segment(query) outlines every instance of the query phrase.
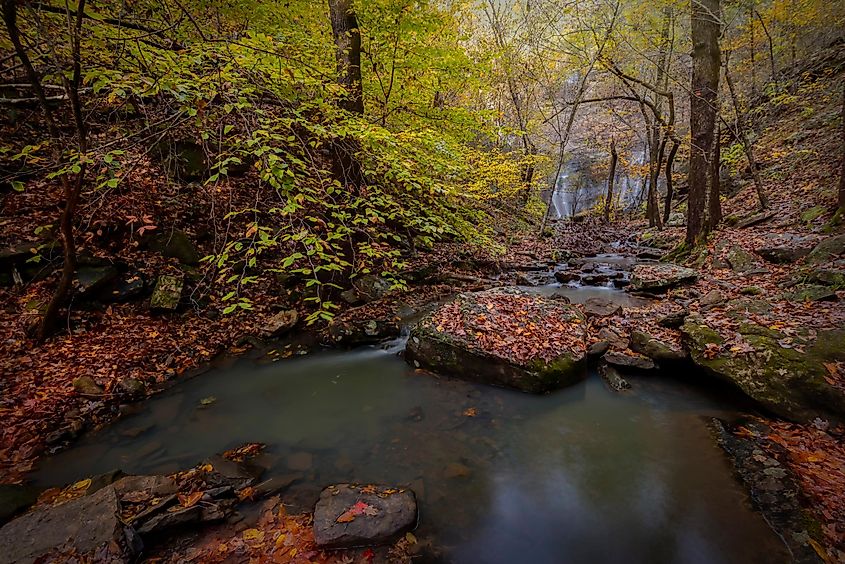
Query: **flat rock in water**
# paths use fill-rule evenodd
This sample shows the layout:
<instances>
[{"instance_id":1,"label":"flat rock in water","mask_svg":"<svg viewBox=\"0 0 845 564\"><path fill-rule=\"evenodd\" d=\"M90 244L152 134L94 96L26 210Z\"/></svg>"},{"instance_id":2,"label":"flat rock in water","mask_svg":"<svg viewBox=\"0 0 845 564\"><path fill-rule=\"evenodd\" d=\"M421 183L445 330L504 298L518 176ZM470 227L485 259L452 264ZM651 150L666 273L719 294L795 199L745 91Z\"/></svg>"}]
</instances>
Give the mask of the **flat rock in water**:
<instances>
[{"instance_id":1,"label":"flat rock in water","mask_svg":"<svg viewBox=\"0 0 845 564\"><path fill-rule=\"evenodd\" d=\"M125 527L120 518L120 506L114 488L109 486L89 495L55 506L41 508L15 519L0 529L0 563L19 564L40 561L50 561L48 555L61 551L74 550L80 554L88 555L96 551L95 561L130 562L138 549L137 538L131 528Z\"/></svg>"},{"instance_id":2,"label":"flat rock in water","mask_svg":"<svg viewBox=\"0 0 845 564\"><path fill-rule=\"evenodd\" d=\"M641 264L634 267L629 288L634 291L653 293L659 293L681 285L695 282L699 276L696 270L669 263L658 263L656 264Z\"/></svg>"},{"instance_id":3,"label":"flat rock in water","mask_svg":"<svg viewBox=\"0 0 845 564\"><path fill-rule=\"evenodd\" d=\"M586 375L586 323L579 309L559 299L528 293L512 288L499 288L482 292L461 294L453 301L442 306L418 323L412 330L406 351L406 360L414 365L468 380L535 393L544 393L582 380Z\"/></svg>"},{"instance_id":4,"label":"flat rock in water","mask_svg":"<svg viewBox=\"0 0 845 564\"><path fill-rule=\"evenodd\" d=\"M327 487L321 493L314 511L314 536L317 546L324 548L338 548L387 544L417 525L417 505L414 493L406 489L377 486L359 486L347 484L340 484Z\"/></svg>"},{"instance_id":5,"label":"flat rock in water","mask_svg":"<svg viewBox=\"0 0 845 564\"><path fill-rule=\"evenodd\" d=\"M712 321L697 314L687 317L681 329L683 340L694 363L718 378L731 383L774 414L794 421L807 422L819 417L823 419L845 419L845 393L828 382L829 375L825 364L845 360L845 329L818 331L814 340L804 339L794 335L789 336L769 327L747 320L747 313L753 306L753 302L729 302L728 314L746 320L738 326L738 335L734 340L744 344L741 348L731 344L719 332L720 327L718 320Z\"/></svg>"},{"instance_id":6,"label":"flat rock in water","mask_svg":"<svg viewBox=\"0 0 845 564\"><path fill-rule=\"evenodd\" d=\"M655 364L650 358L636 354L630 354L623 352L612 351L607 353L603 356L603 360L608 364L616 367L640 370L650 370L655 368Z\"/></svg>"}]
</instances>

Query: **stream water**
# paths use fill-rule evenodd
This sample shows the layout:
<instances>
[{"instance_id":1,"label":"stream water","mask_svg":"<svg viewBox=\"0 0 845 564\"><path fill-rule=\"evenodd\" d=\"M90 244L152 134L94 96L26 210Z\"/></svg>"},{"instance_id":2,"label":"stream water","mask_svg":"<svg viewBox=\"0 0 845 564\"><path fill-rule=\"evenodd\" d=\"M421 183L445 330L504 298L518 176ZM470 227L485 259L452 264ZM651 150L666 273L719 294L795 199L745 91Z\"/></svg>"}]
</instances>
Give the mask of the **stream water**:
<instances>
[{"instance_id":1,"label":"stream water","mask_svg":"<svg viewBox=\"0 0 845 564\"><path fill-rule=\"evenodd\" d=\"M229 362L181 384L141 405L139 412L81 440L75 447L43 461L34 478L42 485L62 484L119 467L129 473L162 473L190 467L205 457L253 440L268 444L259 462L269 468L267 476L296 474L297 480L286 495L294 510L310 510L322 486L342 481L397 484L413 487L420 503L421 523L417 537L438 547L442 561L466 563L657 562L777 562L789 560L779 540L758 514L750 510L745 493L732 477L730 466L708 434L706 416L731 416L736 410L727 392L682 382L690 375L667 375L632 378L633 390L627 393L610 392L592 372L583 383L550 395L536 396L433 376L410 369L397 354L401 341L389 345L343 352L319 352L273 363L244 359Z\"/></svg>"}]
</instances>

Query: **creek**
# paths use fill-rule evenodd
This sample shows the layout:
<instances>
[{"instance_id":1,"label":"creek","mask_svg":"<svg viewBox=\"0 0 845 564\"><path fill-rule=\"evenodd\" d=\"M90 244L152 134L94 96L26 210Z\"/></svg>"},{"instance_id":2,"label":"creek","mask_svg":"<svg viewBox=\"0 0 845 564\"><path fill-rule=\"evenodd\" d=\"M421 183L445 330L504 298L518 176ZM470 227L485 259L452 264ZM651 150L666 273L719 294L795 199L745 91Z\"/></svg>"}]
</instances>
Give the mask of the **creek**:
<instances>
[{"instance_id":1,"label":"creek","mask_svg":"<svg viewBox=\"0 0 845 564\"><path fill-rule=\"evenodd\" d=\"M293 475L296 481L283 496L291 511L311 511L322 486L340 482L396 484L411 487L419 498L421 518L416 537L437 547L440 560L450 562L630 562L736 563L788 561L783 545L751 505L707 427L707 417L733 417L742 407L730 393L707 382L698 385L689 374L662 374L631 377L633 389L625 393L610 392L592 369L583 383L548 395L534 396L414 371L397 354L404 346L402 339L380 346L344 351L321 351L272 363L255 358L229 359L138 406L138 412L80 440L73 448L43 460L33 479L41 485L63 484L117 468L129 473L166 473L189 467L209 456L251 441L269 445L257 462L267 468L266 476ZM553 284L536 291L564 293L575 302L599 294L629 300L627 294L607 288L569 288Z\"/></svg>"}]
</instances>

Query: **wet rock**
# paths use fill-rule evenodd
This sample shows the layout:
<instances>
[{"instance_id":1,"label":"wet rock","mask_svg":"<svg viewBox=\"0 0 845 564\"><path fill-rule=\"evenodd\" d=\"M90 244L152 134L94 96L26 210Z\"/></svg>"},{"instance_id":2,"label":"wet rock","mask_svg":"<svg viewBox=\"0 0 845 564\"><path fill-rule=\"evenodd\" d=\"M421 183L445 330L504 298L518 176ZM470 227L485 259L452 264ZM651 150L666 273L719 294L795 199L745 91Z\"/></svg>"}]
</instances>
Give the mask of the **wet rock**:
<instances>
[{"instance_id":1,"label":"wet rock","mask_svg":"<svg viewBox=\"0 0 845 564\"><path fill-rule=\"evenodd\" d=\"M325 341L336 346L345 346L349 347L374 343L399 336L401 328L397 317L384 319L335 319L330 322L323 335Z\"/></svg>"},{"instance_id":2,"label":"wet rock","mask_svg":"<svg viewBox=\"0 0 845 564\"><path fill-rule=\"evenodd\" d=\"M189 236L184 231L177 229L156 234L149 238L146 244L146 248L151 251L160 253L164 257L177 259L181 264L190 265L195 265L199 264L201 258Z\"/></svg>"},{"instance_id":3,"label":"wet rock","mask_svg":"<svg viewBox=\"0 0 845 564\"><path fill-rule=\"evenodd\" d=\"M147 520L136 529L139 534L144 537L159 536L167 532L171 532L175 529L202 522L203 513L203 506L196 505L191 507L179 509L175 511L169 511L158 514Z\"/></svg>"},{"instance_id":4,"label":"wet rock","mask_svg":"<svg viewBox=\"0 0 845 564\"><path fill-rule=\"evenodd\" d=\"M838 300L835 290L829 286L811 285L801 285L789 292L783 294L782 299L795 302L833 301Z\"/></svg>"},{"instance_id":5,"label":"wet rock","mask_svg":"<svg viewBox=\"0 0 845 564\"><path fill-rule=\"evenodd\" d=\"M393 488L340 484L324 488L314 509L314 536L317 546L324 548L337 548L379 545L388 543L414 528L417 522L417 505L413 491Z\"/></svg>"},{"instance_id":6,"label":"wet rock","mask_svg":"<svg viewBox=\"0 0 845 564\"><path fill-rule=\"evenodd\" d=\"M620 278L618 279L614 279L612 282L613 286L618 289L622 289L627 287L629 286L631 282L629 279L625 278Z\"/></svg>"},{"instance_id":7,"label":"wet rock","mask_svg":"<svg viewBox=\"0 0 845 564\"><path fill-rule=\"evenodd\" d=\"M77 269L76 276L76 282L79 292L82 297L89 298L99 293L117 279L119 274L117 269L112 266L84 266Z\"/></svg>"},{"instance_id":8,"label":"wet rock","mask_svg":"<svg viewBox=\"0 0 845 564\"><path fill-rule=\"evenodd\" d=\"M713 289L708 292L700 298L699 303L702 309L709 309L724 303L725 299L724 295L721 291L717 289Z\"/></svg>"},{"instance_id":9,"label":"wet rock","mask_svg":"<svg viewBox=\"0 0 845 564\"><path fill-rule=\"evenodd\" d=\"M76 550L80 554L90 555L96 551L98 561L129 562L139 550L140 546L132 528L125 527L120 517L120 506L115 490L108 486L91 495L72 500L60 505L37 509L10 522L0 529L0 544L3 548L0 554L0 562L17 563L28 563L49 560L48 555L60 548Z\"/></svg>"},{"instance_id":10,"label":"wet rock","mask_svg":"<svg viewBox=\"0 0 845 564\"><path fill-rule=\"evenodd\" d=\"M174 311L178 308L182 293L184 284L183 278L180 276L162 275L158 277L150 302L150 309L157 311Z\"/></svg>"},{"instance_id":11,"label":"wet rock","mask_svg":"<svg viewBox=\"0 0 845 564\"><path fill-rule=\"evenodd\" d=\"M811 264L818 264L827 262L845 254L845 234L823 240L811 251L807 257L807 262Z\"/></svg>"},{"instance_id":12,"label":"wet rock","mask_svg":"<svg viewBox=\"0 0 845 564\"><path fill-rule=\"evenodd\" d=\"M630 349L651 359L658 363L677 362L685 360L688 356L686 351L682 347L656 338L642 331L635 331L631 333L630 344Z\"/></svg>"},{"instance_id":13,"label":"wet rock","mask_svg":"<svg viewBox=\"0 0 845 564\"><path fill-rule=\"evenodd\" d=\"M178 489L174 480L168 476L154 475L133 475L120 478L113 483L113 487L119 499L123 499L126 496L139 493L148 494L150 498L159 497L163 497L177 493Z\"/></svg>"},{"instance_id":14,"label":"wet rock","mask_svg":"<svg viewBox=\"0 0 845 564\"><path fill-rule=\"evenodd\" d=\"M211 487L217 487L230 486L236 490L255 485L264 473L264 468L245 462L235 462L217 455L203 462L202 466L207 464L212 466L212 470L206 475L206 483Z\"/></svg>"},{"instance_id":15,"label":"wet rock","mask_svg":"<svg viewBox=\"0 0 845 564\"><path fill-rule=\"evenodd\" d=\"M823 363L845 359L845 329L819 331L814 341L786 335L768 327L748 321L745 313L755 300L729 302L729 314L743 321L738 326L739 339L750 347L750 352L732 352L725 340L708 320L696 314L687 317L681 329L684 343L689 351L693 362L714 376L735 385L747 395L775 414L796 421L810 421L818 417L825 419L845 417L845 394L827 382L827 371Z\"/></svg>"},{"instance_id":16,"label":"wet rock","mask_svg":"<svg viewBox=\"0 0 845 564\"><path fill-rule=\"evenodd\" d=\"M41 490L35 487L12 484L0 484L0 523L4 523L18 513L30 507L36 502Z\"/></svg>"},{"instance_id":17,"label":"wet rock","mask_svg":"<svg viewBox=\"0 0 845 564\"><path fill-rule=\"evenodd\" d=\"M610 276L606 274L589 274L581 277L581 281L584 285L593 286L602 286L608 283L610 279Z\"/></svg>"},{"instance_id":18,"label":"wet rock","mask_svg":"<svg viewBox=\"0 0 845 564\"><path fill-rule=\"evenodd\" d=\"M146 394L146 384L142 381L135 378L124 378L118 382L116 388L118 393L122 396L128 399L135 400L143 398Z\"/></svg>"},{"instance_id":19,"label":"wet rock","mask_svg":"<svg viewBox=\"0 0 845 564\"><path fill-rule=\"evenodd\" d=\"M604 362L599 364L598 369L599 374L604 382L611 390L619 392L630 389L631 387L630 383L612 366Z\"/></svg>"},{"instance_id":20,"label":"wet rock","mask_svg":"<svg viewBox=\"0 0 845 564\"><path fill-rule=\"evenodd\" d=\"M622 307L607 299L595 297L586 300L583 306L584 313L589 317L605 317L619 315L622 313Z\"/></svg>"},{"instance_id":21,"label":"wet rock","mask_svg":"<svg viewBox=\"0 0 845 564\"><path fill-rule=\"evenodd\" d=\"M602 357L606 363L615 367L639 370L651 370L655 368L655 364L650 358L637 354L629 354L624 352L612 351L607 353Z\"/></svg>"},{"instance_id":22,"label":"wet rock","mask_svg":"<svg viewBox=\"0 0 845 564\"><path fill-rule=\"evenodd\" d=\"M124 303L139 298L145 294L147 290L147 283L143 274L138 271L130 271L119 276L114 280L105 288L98 293L98 300L105 302L109 302Z\"/></svg>"},{"instance_id":23,"label":"wet rock","mask_svg":"<svg viewBox=\"0 0 845 564\"><path fill-rule=\"evenodd\" d=\"M461 294L451 303L443 306L417 324L412 330L405 355L407 361L415 365L469 380L541 394L574 383L585 378L586 350L586 330L583 315L576 307L553 298L524 292L511 288L501 288L482 292ZM550 318L554 319L564 333L544 334L540 331L519 336L520 342L535 354L521 352L517 357L509 347L490 346L502 342L501 327L487 321L487 317L495 313L495 306L507 305L527 313L519 319L523 326L533 323L545 328ZM457 313L460 319L446 327L434 321L443 310Z\"/></svg>"},{"instance_id":24,"label":"wet rock","mask_svg":"<svg viewBox=\"0 0 845 564\"><path fill-rule=\"evenodd\" d=\"M771 446L772 442L768 440L769 428L754 421L741 422L746 429L742 436L737 436L730 424L718 419L713 419L710 424L718 443L730 458L736 474L749 490L754 506L765 516L766 520L786 544L794 562L822 564L822 560L808 541L815 536L815 541L823 543L820 525L812 515L801 507L801 500L804 496L800 486L800 481L787 464L783 464L758 446L756 442L760 436ZM784 451L783 458L787 460L788 456Z\"/></svg>"},{"instance_id":25,"label":"wet rock","mask_svg":"<svg viewBox=\"0 0 845 564\"><path fill-rule=\"evenodd\" d=\"M580 276L576 273L571 271L556 271L554 274L555 279L560 283L563 284L579 280Z\"/></svg>"},{"instance_id":26,"label":"wet rock","mask_svg":"<svg viewBox=\"0 0 845 564\"><path fill-rule=\"evenodd\" d=\"M294 453L288 456L286 462L288 468L297 471L306 471L310 470L313 464L313 456L311 453L302 451Z\"/></svg>"},{"instance_id":27,"label":"wet rock","mask_svg":"<svg viewBox=\"0 0 845 564\"><path fill-rule=\"evenodd\" d=\"M296 482L302 479L302 474L295 473L293 474L287 474L272 477L254 486L255 492L258 497L267 497L282 492Z\"/></svg>"},{"instance_id":28,"label":"wet rock","mask_svg":"<svg viewBox=\"0 0 845 564\"><path fill-rule=\"evenodd\" d=\"M699 276L696 270L669 263L657 263L659 264L636 265L632 272L630 289L634 291L653 293L659 293L678 286L695 282Z\"/></svg>"},{"instance_id":29,"label":"wet rock","mask_svg":"<svg viewBox=\"0 0 845 564\"><path fill-rule=\"evenodd\" d=\"M274 338L282 336L296 326L299 320L298 312L293 309L281 311L277 313L267 320L264 323L260 329L261 336L265 338Z\"/></svg>"},{"instance_id":30,"label":"wet rock","mask_svg":"<svg viewBox=\"0 0 845 564\"><path fill-rule=\"evenodd\" d=\"M74 379L72 382L73 389L79 394L83 396L92 398L102 396L104 392L103 388L96 383L93 378L86 376L82 376Z\"/></svg>"},{"instance_id":31,"label":"wet rock","mask_svg":"<svg viewBox=\"0 0 845 564\"><path fill-rule=\"evenodd\" d=\"M361 298L365 301L373 301L382 298L391 290L392 284L389 280L373 274L369 274L353 281L353 285Z\"/></svg>"}]
</instances>

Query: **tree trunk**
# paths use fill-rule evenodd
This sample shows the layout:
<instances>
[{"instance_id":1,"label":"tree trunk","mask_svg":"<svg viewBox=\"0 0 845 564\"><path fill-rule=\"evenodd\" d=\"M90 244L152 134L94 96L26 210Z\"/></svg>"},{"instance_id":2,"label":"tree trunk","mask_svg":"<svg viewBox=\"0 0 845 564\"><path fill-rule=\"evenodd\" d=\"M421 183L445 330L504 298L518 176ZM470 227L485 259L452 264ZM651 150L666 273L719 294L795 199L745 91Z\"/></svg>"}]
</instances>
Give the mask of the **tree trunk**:
<instances>
[{"instance_id":1,"label":"tree trunk","mask_svg":"<svg viewBox=\"0 0 845 564\"><path fill-rule=\"evenodd\" d=\"M336 54L338 81L347 91L347 97L340 103L341 107L353 113L360 114L364 113L361 66L361 37L353 5L353 0L329 0L330 16L333 35L336 46Z\"/></svg>"},{"instance_id":2,"label":"tree trunk","mask_svg":"<svg viewBox=\"0 0 845 564\"><path fill-rule=\"evenodd\" d=\"M710 192L708 198L708 213L707 215L710 231L715 230L722 218L720 198L720 161L721 139L721 125L717 120L715 131L713 147L713 153L711 157L711 165Z\"/></svg>"},{"instance_id":3,"label":"tree trunk","mask_svg":"<svg viewBox=\"0 0 845 564\"><path fill-rule=\"evenodd\" d=\"M720 52L718 40L720 28L720 0L697 0L691 4L692 68L690 102L690 124L691 140L689 174L689 190L686 241L688 245L696 245L706 238L712 225L708 218L708 197L711 193L712 175L712 158L714 146L714 131L716 120L718 89L720 70Z\"/></svg>"},{"instance_id":4,"label":"tree trunk","mask_svg":"<svg viewBox=\"0 0 845 564\"><path fill-rule=\"evenodd\" d=\"M773 43L773 40L764 21L759 12L755 10L755 14L757 17L763 31L767 38L770 63L770 72L771 74L770 81L777 84L776 71L776 67Z\"/></svg>"},{"instance_id":5,"label":"tree trunk","mask_svg":"<svg viewBox=\"0 0 845 564\"><path fill-rule=\"evenodd\" d=\"M758 198L760 209L767 209L769 205L769 201L763 185L754 154L753 150L753 146L748 137L743 113L740 107L735 85L729 69L729 57L726 56L724 68L724 73L726 82L733 104L735 115L735 125L736 133L743 146L744 152L750 168Z\"/></svg>"},{"instance_id":6,"label":"tree trunk","mask_svg":"<svg viewBox=\"0 0 845 564\"><path fill-rule=\"evenodd\" d=\"M612 139L610 146L610 167L609 171L607 191L604 210L604 220L609 223L611 210L613 206L613 202L614 186L618 156L615 143L615 139Z\"/></svg>"},{"instance_id":7,"label":"tree trunk","mask_svg":"<svg viewBox=\"0 0 845 564\"><path fill-rule=\"evenodd\" d=\"M56 325L59 313L66 300L71 287L77 264L77 257L74 233L75 213L80 198L87 165L83 162L79 166L79 171L73 177L66 172L58 177L63 187L64 205L59 223L63 244L63 253L64 263L58 284L35 331L36 338L41 342L52 332ZM17 0L3 0L3 19L11 42L38 99L45 117L50 134L53 139L53 158L60 166L64 160L61 148L60 132L39 77L21 41L17 21ZM86 0L79 0L71 38L72 70L70 80L63 73L62 78L66 96L70 102L76 128L78 152L83 155L87 150L87 134L84 122L79 94L81 78L81 60L80 47L82 23Z\"/></svg>"},{"instance_id":8,"label":"tree trunk","mask_svg":"<svg viewBox=\"0 0 845 564\"><path fill-rule=\"evenodd\" d=\"M677 139L673 138L672 141L672 146L667 158L665 171L667 192L666 192L664 208L664 224L669 222L671 207L674 195L673 178L673 162L679 146Z\"/></svg>"},{"instance_id":9,"label":"tree trunk","mask_svg":"<svg viewBox=\"0 0 845 564\"><path fill-rule=\"evenodd\" d=\"M841 169L838 196L838 207L845 214L845 83L843 83L842 103L841 122Z\"/></svg>"}]
</instances>

